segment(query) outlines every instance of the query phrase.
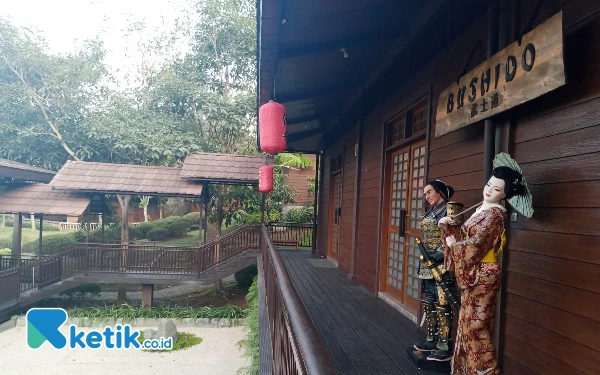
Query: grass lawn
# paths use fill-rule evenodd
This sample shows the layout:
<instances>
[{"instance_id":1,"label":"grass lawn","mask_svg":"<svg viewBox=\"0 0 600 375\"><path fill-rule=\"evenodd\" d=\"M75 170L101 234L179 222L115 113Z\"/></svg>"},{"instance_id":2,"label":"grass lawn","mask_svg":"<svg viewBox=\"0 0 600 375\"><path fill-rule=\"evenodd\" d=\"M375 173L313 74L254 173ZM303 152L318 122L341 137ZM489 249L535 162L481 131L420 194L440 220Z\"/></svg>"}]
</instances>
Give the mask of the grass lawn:
<instances>
[{"instance_id":1,"label":"grass lawn","mask_svg":"<svg viewBox=\"0 0 600 375\"><path fill-rule=\"evenodd\" d=\"M39 238L39 230L33 231L29 228L22 228L22 243L33 241ZM0 228L0 242L12 242L13 227ZM67 232L53 231L42 231L44 237L46 237L65 233Z\"/></svg>"},{"instance_id":2,"label":"grass lawn","mask_svg":"<svg viewBox=\"0 0 600 375\"><path fill-rule=\"evenodd\" d=\"M170 246L189 247L193 247L198 246L199 242L199 230L198 230L188 232L185 236L178 238L162 241L151 241L147 239L137 240L136 239L136 243L141 244L145 244L159 246Z\"/></svg>"}]
</instances>

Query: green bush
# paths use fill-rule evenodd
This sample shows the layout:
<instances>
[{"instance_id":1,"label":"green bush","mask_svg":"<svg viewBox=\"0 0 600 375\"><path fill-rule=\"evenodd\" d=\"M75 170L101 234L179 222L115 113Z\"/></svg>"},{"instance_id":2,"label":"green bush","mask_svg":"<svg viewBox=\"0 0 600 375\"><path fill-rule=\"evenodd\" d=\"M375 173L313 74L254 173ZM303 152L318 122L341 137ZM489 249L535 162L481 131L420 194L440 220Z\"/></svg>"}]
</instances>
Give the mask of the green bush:
<instances>
[{"instance_id":1,"label":"green bush","mask_svg":"<svg viewBox=\"0 0 600 375\"><path fill-rule=\"evenodd\" d=\"M67 233L54 235L49 237L44 237L42 244L42 253L47 255L48 254L52 254L58 252L76 244L75 234L71 232L72 233ZM39 239L25 243L22 247L22 252L27 253L37 253L39 248Z\"/></svg>"},{"instance_id":2,"label":"green bush","mask_svg":"<svg viewBox=\"0 0 600 375\"><path fill-rule=\"evenodd\" d=\"M132 226L130 229L130 238L142 239L147 238L148 232L158 227L158 222L160 222L160 220L156 221L153 221L141 223L136 226Z\"/></svg>"},{"instance_id":3,"label":"green bush","mask_svg":"<svg viewBox=\"0 0 600 375\"><path fill-rule=\"evenodd\" d=\"M234 277L237 285L241 288L245 288L251 286L254 279L257 274L257 266L254 264L234 273Z\"/></svg>"},{"instance_id":4,"label":"green bush","mask_svg":"<svg viewBox=\"0 0 600 375\"><path fill-rule=\"evenodd\" d=\"M58 293L63 297L71 299L78 299L86 297L99 296L101 292L100 284L86 283L70 289L64 292Z\"/></svg>"},{"instance_id":5,"label":"green bush","mask_svg":"<svg viewBox=\"0 0 600 375\"><path fill-rule=\"evenodd\" d=\"M291 223L312 223L314 218L314 207L304 207L300 209L295 208L291 208L289 211L284 214L283 221Z\"/></svg>"},{"instance_id":6,"label":"green bush","mask_svg":"<svg viewBox=\"0 0 600 375\"><path fill-rule=\"evenodd\" d=\"M105 233L106 241L121 241L121 229L120 225L111 225L109 226L105 226ZM103 243L104 241L101 228L98 228L89 232L89 243ZM86 233L84 230L80 230L74 233L74 237L77 242L86 242Z\"/></svg>"},{"instance_id":7,"label":"green bush","mask_svg":"<svg viewBox=\"0 0 600 375\"><path fill-rule=\"evenodd\" d=\"M246 373L254 375L254 374L259 375L259 332L258 309L258 296L257 277L255 277L246 296L247 301L249 306L245 324L248 329L248 335L247 339L242 340L237 344L241 347L245 349L244 354L250 361L250 365L247 367L242 369Z\"/></svg>"},{"instance_id":8,"label":"green bush","mask_svg":"<svg viewBox=\"0 0 600 375\"><path fill-rule=\"evenodd\" d=\"M10 256L11 254L11 249L9 248L0 248L0 256Z\"/></svg>"},{"instance_id":9,"label":"green bush","mask_svg":"<svg viewBox=\"0 0 600 375\"><path fill-rule=\"evenodd\" d=\"M0 249L8 248L11 249L12 247L12 235L11 238L5 239L0 239Z\"/></svg>"},{"instance_id":10,"label":"green bush","mask_svg":"<svg viewBox=\"0 0 600 375\"><path fill-rule=\"evenodd\" d=\"M169 234L172 237L178 237L186 233L187 233L190 228L190 225L188 221L181 219L183 220L179 221L173 223L168 226Z\"/></svg>"},{"instance_id":11,"label":"green bush","mask_svg":"<svg viewBox=\"0 0 600 375\"><path fill-rule=\"evenodd\" d=\"M49 224L43 223L43 232L58 232L59 230L58 226L51 224ZM36 228L39 228L39 226L36 226ZM38 224L35 225L39 225L39 222Z\"/></svg>"},{"instance_id":12,"label":"green bush","mask_svg":"<svg viewBox=\"0 0 600 375\"><path fill-rule=\"evenodd\" d=\"M147 235L147 238L152 241L161 241L165 240L169 238L170 232L168 228L162 227L158 227L158 228L150 230Z\"/></svg>"},{"instance_id":13,"label":"green bush","mask_svg":"<svg viewBox=\"0 0 600 375\"><path fill-rule=\"evenodd\" d=\"M190 228L199 228L200 224L200 213L198 212L192 212L187 214L182 217L185 220L190 223Z\"/></svg>"}]
</instances>

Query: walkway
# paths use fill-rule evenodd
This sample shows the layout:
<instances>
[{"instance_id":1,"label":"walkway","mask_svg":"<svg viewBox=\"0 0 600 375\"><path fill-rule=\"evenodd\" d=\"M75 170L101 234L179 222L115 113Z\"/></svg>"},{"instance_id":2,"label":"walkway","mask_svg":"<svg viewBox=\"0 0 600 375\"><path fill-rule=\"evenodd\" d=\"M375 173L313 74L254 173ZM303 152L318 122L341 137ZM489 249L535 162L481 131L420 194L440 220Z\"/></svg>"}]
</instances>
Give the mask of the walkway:
<instances>
[{"instance_id":1,"label":"walkway","mask_svg":"<svg viewBox=\"0 0 600 375\"><path fill-rule=\"evenodd\" d=\"M434 369L417 369L408 358L407 349L424 336L417 326L365 288L356 282L349 281L345 273L335 267L330 261L322 259L313 259L310 251L280 251L281 256L297 290L331 354L340 374L398 374L421 375L448 374L449 368L448 363L436 364Z\"/></svg>"}]
</instances>

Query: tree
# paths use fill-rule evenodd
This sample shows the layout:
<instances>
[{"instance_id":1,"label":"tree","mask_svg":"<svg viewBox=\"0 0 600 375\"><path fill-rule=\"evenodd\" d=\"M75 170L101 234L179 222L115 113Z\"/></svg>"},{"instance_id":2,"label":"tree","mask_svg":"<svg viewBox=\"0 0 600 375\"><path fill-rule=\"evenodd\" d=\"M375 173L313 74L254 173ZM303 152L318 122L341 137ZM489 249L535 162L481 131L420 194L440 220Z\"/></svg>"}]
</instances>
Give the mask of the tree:
<instances>
[{"instance_id":1,"label":"tree","mask_svg":"<svg viewBox=\"0 0 600 375\"><path fill-rule=\"evenodd\" d=\"M48 48L44 40L28 29L16 27L7 20L0 17L0 134L3 140L0 150L2 156L40 166L55 169L62 165L68 157L79 161L86 126L85 119L94 104L100 102L104 92L99 82L106 72L102 63L104 51L101 43L95 40L89 40L80 49L68 54L54 55L47 52Z\"/></svg>"}]
</instances>

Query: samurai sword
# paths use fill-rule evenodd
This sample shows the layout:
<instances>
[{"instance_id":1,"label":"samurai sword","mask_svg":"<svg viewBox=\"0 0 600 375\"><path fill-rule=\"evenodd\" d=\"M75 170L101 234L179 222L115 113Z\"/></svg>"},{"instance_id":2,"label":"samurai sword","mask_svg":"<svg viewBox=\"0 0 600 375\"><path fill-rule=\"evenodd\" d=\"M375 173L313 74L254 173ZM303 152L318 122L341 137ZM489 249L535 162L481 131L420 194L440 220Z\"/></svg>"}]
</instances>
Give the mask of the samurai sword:
<instances>
[{"instance_id":1,"label":"samurai sword","mask_svg":"<svg viewBox=\"0 0 600 375\"><path fill-rule=\"evenodd\" d=\"M453 284L453 281L451 277L448 273L444 273L440 270L439 266L436 266L434 261L430 258L422 242L419 238L416 238L417 245L422 255L421 256L422 259L429 268L438 286L443 290L449 301L453 305L458 309L460 309L460 299L450 290L449 286Z\"/></svg>"}]
</instances>

